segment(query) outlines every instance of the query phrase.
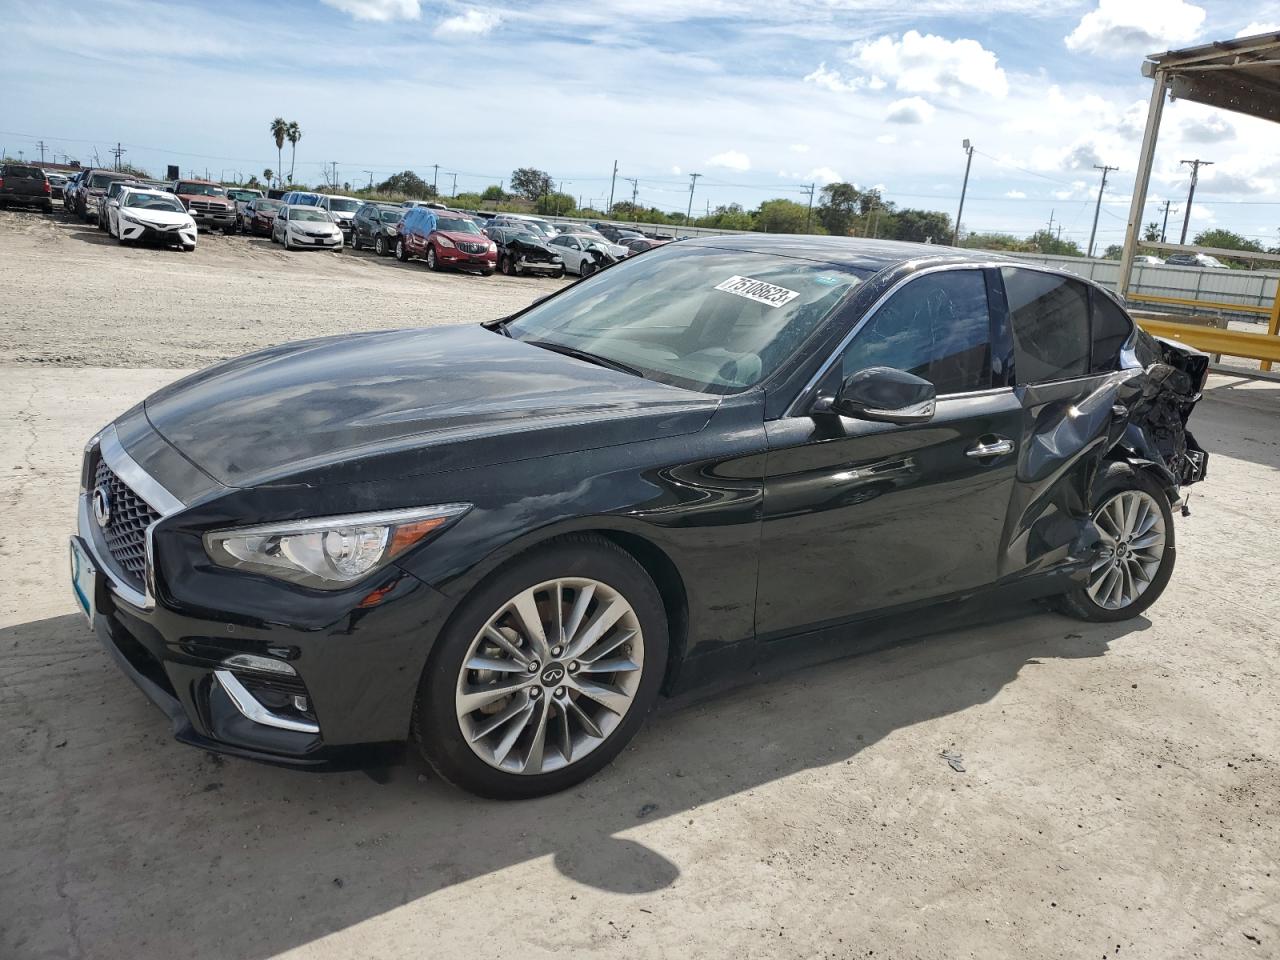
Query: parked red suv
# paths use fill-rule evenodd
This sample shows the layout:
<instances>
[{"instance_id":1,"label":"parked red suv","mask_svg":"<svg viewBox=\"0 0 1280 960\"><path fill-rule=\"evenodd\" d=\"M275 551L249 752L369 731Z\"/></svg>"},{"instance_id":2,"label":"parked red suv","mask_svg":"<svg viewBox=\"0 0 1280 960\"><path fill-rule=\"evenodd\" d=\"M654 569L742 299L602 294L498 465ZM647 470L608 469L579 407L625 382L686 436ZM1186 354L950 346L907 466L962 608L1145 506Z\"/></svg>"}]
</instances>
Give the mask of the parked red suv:
<instances>
[{"instance_id":1,"label":"parked red suv","mask_svg":"<svg viewBox=\"0 0 1280 960\"><path fill-rule=\"evenodd\" d=\"M491 276L496 267L497 248L473 221L452 211L415 207L407 210L397 227L395 250L396 258L404 262L412 258L426 259L429 269L438 270L447 267L478 271L484 276Z\"/></svg>"}]
</instances>

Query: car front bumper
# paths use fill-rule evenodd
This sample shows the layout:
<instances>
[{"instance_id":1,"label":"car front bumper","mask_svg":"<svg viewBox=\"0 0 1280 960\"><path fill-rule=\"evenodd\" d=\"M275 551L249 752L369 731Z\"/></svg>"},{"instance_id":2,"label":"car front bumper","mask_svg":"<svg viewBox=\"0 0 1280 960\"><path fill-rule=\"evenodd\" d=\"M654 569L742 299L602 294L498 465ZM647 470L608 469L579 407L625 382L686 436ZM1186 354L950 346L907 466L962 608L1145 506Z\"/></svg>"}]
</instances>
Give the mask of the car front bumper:
<instances>
[{"instance_id":1,"label":"car front bumper","mask_svg":"<svg viewBox=\"0 0 1280 960\"><path fill-rule=\"evenodd\" d=\"M452 605L446 597L395 565L381 572L374 590L367 584L347 596L314 599L327 610L318 620L306 606L309 592L280 581L267 587L278 594L278 611L266 617L235 609L235 590L220 591L226 611L210 610L207 590L194 602L176 599L168 586L154 586L153 529L148 531L145 587L137 589L114 560L95 518L90 493L81 492L72 555L77 598L96 635L113 660L169 718L176 740L215 752L294 767L345 768L383 763L398 754L408 736L413 703L430 644ZM104 459L126 476L136 476L138 465L119 449ZM232 659L244 655L287 666L293 673L262 670ZM76 546L92 567L92 580L79 587Z\"/></svg>"},{"instance_id":2,"label":"car front bumper","mask_svg":"<svg viewBox=\"0 0 1280 960\"><path fill-rule=\"evenodd\" d=\"M117 217L117 227L120 237L125 240L169 244L179 244L187 246L196 246L198 232L195 227L159 227L135 223L126 220L122 217Z\"/></svg>"}]
</instances>

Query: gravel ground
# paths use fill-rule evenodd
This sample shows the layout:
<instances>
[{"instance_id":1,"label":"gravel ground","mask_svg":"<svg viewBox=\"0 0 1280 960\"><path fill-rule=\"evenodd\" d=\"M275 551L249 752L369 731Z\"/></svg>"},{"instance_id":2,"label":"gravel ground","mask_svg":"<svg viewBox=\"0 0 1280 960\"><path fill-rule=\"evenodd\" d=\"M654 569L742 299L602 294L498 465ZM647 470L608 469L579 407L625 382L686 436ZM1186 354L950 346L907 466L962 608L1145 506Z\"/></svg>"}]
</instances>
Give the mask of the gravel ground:
<instances>
[{"instance_id":1,"label":"gravel ground","mask_svg":"<svg viewBox=\"0 0 1280 960\"><path fill-rule=\"evenodd\" d=\"M546 278L481 277L462 273L431 273L420 260L405 264L367 252L287 251L265 239L202 232L195 253L152 247L122 247L104 232L69 215L0 211L0 262L13 266L0 272L0 311L7 332L0 344L0 361L119 367L197 367L276 343L346 331L478 321L502 316L571 282Z\"/></svg>"},{"instance_id":2,"label":"gravel ground","mask_svg":"<svg viewBox=\"0 0 1280 960\"><path fill-rule=\"evenodd\" d=\"M666 706L614 765L576 790L529 803L499 804L466 797L406 765L377 779L360 773L309 775L213 757L173 743L164 717L113 667L73 610L65 570L81 444L101 424L190 366L279 339L349 329L355 305L373 300L367 323L496 314L552 285L436 275L344 255L286 255L265 245L217 237L194 256L102 246L77 226L0 213L0 313L5 319L0 431L0 958L153 958L550 957L1197 958L1260 958L1280 955L1280 598L1275 587L1280 555L1280 385L1216 376L1194 422L1214 460L1178 530L1178 567L1167 595L1139 620L1106 627L1035 613L765 680L710 699ZM252 316L288 295L305 325L256 324ZM84 325L86 296L110 322ZM965 772L952 771L940 751L961 752ZM181 316L181 336L156 318ZM199 282L201 298L173 289ZM17 358L62 358L62 367Z\"/></svg>"}]
</instances>

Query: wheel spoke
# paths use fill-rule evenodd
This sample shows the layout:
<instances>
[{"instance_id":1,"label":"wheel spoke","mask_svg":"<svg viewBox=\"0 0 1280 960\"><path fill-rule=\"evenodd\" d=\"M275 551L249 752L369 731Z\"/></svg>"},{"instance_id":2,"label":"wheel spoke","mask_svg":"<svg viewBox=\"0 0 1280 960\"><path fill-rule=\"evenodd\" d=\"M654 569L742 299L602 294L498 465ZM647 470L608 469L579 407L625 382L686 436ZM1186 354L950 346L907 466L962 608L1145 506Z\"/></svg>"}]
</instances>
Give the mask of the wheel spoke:
<instances>
[{"instance_id":1,"label":"wheel spoke","mask_svg":"<svg viewBox=\"0 0 1280 960\"><path fill-rule=\"evenodd\" d=\"M574 604L567 624L563 627L564 639L566 643L571 643L581 625L587 609L594 596L596 588L594 583L577 589Z\"/></svg>"},{"instance_id":2,"label":"wheel spoke","mask_svg":"<svg viewBox=\"0 0 1280 960\"><path fill-rule=\"evenodd\" d=\"M637 633L632 630L624 630L620 629L615 634L596 644L594 648L585 651L577 658L585 663L593 663L610 654L633 639Z\"/></svg>"},{"instance_id":3,"label":"wheel spoke","mask_svg":"<svg viewBox=\"0 0 1280 960\"><path fill-rule=\"evenodd\" d=\"M522 765L522 773L539 773L542 769L546 736L550 706L544 697L536 708L537 715L529 748Z\"/></svg>"},{"instance_id":4,"label":"wheel spoke","mask_svg":"<svg viewBox=\"0 0 1280 960\"><path fill-rule=\"evenodd\" d=\"M518 661L522 666L527 666L531 661L527 651L520 649L498 630L491 625L486 625L484 632L485 638L507 652L512 657Z\"/></svg>"},{"instance_id":5,"label":"wheel spoke","mask_svg":"<svg viewBox=\"0 0 1280 960\"><path fill-rule=\"evenodd\" d=\"M594 661L584 664L580 669L582 673L588 673L592 674L601 673L633 672L641 669L640 665L625 657Z\"/></svg>"},{"instance_id":6,"label":"wheel spoke","mask_svg":"<svg viewBox=\"0 0 1280 960\"><path fill-rule=\"evenodd\" d=\"M525 591L511 601L511 608L520 622L524 635L538 656L545 660L549 654L549 648L532 589Z\"/></svg>"},{"instance_id":7,"label":"wheel spoke","mask_svg":"<svg viewBox=\"0 0 1280 960\"><path fill-rule=\"evenodd\" d=\"M511 681L478 687L461 688L456 696L459 712L466 714L482 708L533 683L532 678L523 678L516 681Z\"/></svg>"},{"instance_id":8,"label":"wheel spoke","mask_svg":"<svg viewBox=\"0 0 1280 960\"><path fill-rule=\"evenodd\" d=\"M499 764L503 763L517 740L524 730L535 707L533 700L526 700L516 717L514 722L510 723L499 742L494 748L494 760Z\"/></svg>"},{"instance_id":9,"label":"wheel spoke","mask_svg":"<svg viewBox=\"0 0 1280 960\"><path fill-rule=\"evenodd\" d=\"M513 699L512 703L500 711L475 722L471 734L468 738L473 743L482 739L501 727L524 709L528 702L528 698L522 699Z\"/></svg>"},{"instance_id":10,"label":"wheel spoke","mask_svg":"<svg viewBox=\"0 0 1280 960\"><path fill-rule=\"evenodd\" d=\"M477 655L469 658L465 665L468 669L477 670L486 670L505 673L523 673L528 672L525 665L509 659L501 659Z\"/></svg>"},{"instance_id":11,"label":"wheel spoke","mask_svg":"<svg viewBox=\"0 0 1280 960\"><path fill-rule=\"evenodd\" d=\"M568 714L563 705L556 704L556 718L555 723L557 736L559 740L559 749L566 763L572 762L573 746Z\"/></svg>"},{"instance_id":12,"label":"wheel spoke","mask_svg":"<svg viewBox=\"0 0 1280 960\"><path fill-rule=\"evenodd\" d=\"M582 728L591 736L597 739L604 739L604 734L591 717L571 698L566 697L563 704L566 709L577 721Z\"/></svg>"},{"instance_id":13,"label":"wheel spoke","mask_svg":"<svg viewBox=\"0 0 1280 960\"><path fill-rule=\"evenodd\" d=\"M565 654L566 659L574 659L588 652L631 608L621 599L614 599L597 609L591 620L571 642Z\"/></svg>"},{"instance_id":14,"label":"wheel spoke","mask_svg":"<svg viewBox=\"0 0 1280 960\"><path fill-rule=\"evenodd\" d=\"M578 679L573 684L574 688L583 695L595 701L614 713L620 716L624 713L631 701L631 697L627 694L603 684Z\"/></svg>"}]
</instances>

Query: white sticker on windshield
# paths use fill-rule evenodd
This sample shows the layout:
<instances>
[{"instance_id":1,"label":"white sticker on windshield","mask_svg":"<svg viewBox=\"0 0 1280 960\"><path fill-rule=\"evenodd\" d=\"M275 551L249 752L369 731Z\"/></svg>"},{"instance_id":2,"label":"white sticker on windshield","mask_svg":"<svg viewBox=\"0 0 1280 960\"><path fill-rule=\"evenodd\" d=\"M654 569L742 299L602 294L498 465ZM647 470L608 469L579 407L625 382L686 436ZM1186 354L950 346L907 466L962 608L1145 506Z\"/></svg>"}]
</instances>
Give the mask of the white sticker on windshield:
<instances>
[{"instance_id":1,"label":"white sticker on windshield","mask_svg":"<svg viewBox=\"0 0 1280 960\"><path fill-rule=\"evenodd\" d=\"M715 289L776 308L786 304L798 296L798 292L760 280L735 275L717 285Z\"/></svg>"}]
</instances>

